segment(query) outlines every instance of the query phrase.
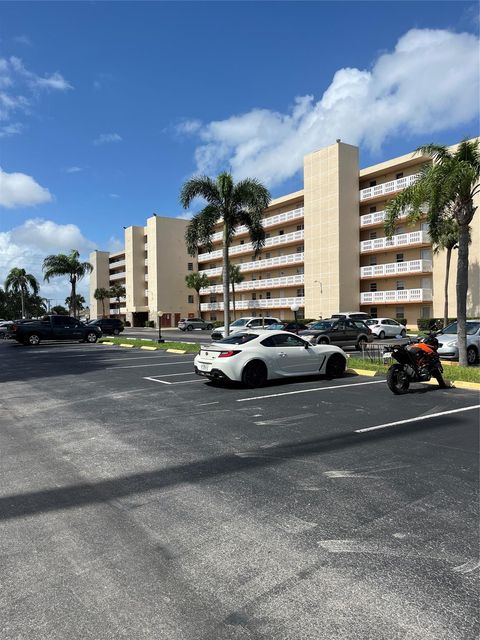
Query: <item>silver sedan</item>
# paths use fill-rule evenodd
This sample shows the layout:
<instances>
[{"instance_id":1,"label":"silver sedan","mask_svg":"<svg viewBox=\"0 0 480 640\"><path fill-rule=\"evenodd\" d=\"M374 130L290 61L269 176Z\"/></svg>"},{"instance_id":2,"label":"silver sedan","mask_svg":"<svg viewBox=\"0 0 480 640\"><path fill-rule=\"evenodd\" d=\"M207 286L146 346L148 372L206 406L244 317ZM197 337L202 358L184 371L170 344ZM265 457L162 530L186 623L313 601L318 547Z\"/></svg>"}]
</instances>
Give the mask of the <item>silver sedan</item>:
<instances>
[{"instance_id":1,"label":"silver sedan","mask_svg":"<svg viewBox=\"0 0 480 640\"><path fill-rule=\"evenodd\" d=\"M458 333L457 322L455 321L437 334L437 338L439 342L439 346L438 353L441 358L448 359L457 360L459 356L458 345ZM480 345L480 320L467 320L467 360L469 364L475 364L479 361Z\"/></svg>"}]
</instances>

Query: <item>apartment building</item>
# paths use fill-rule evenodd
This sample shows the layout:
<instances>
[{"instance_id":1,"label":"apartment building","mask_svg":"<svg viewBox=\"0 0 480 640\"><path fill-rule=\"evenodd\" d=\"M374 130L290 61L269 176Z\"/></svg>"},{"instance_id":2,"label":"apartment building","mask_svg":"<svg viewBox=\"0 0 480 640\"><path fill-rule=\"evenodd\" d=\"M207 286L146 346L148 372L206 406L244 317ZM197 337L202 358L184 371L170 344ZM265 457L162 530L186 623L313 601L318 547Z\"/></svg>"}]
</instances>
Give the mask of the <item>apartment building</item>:
<instances>
[{"instance_id":1,"label":"apartment building","mask_svg":"<svg viewBox=\"0 0 480 640\"><path fill-rule=\"evenodd\" d=\"M194 317L198 312L198 305L195 299L195 292L186 288L185 275L197 269L197 261L187 254L184 239L187 221L154 215L147 219L146 226L131 226L124 229L125 246L122 251L111 253L103 251L95 251L89 257L94 269L90 277L90 302L91 318L106 316L116 316L128 321L134 326L144 326L146 321L152 321L158 326L158 313L162 311L161 322L163 327L176 326L181 317ZM116 283L121 284L125 289L125 296L120 299L120 305L114 297L103 301L95 300L94 293L97 288L109 288Z\"/></svg>"},{"instance_id":2,"label":"apartment building","mask_svg":"<svg viewBox=\"0 0 480 640\"><path fill-rule=\"evenodd\" d=\"M338 311L361 310L378 317L406 318L410 326L415 326L418 318L442 317L444 300L445 251L434 255L425 220L411 227L403 216L392 239L386 239L384 229L384 208L387 201L415 181L420 168L428 159L407 154L364 169L359 169L359 151L357 147L338 142L304 157L304 190L275 199L265 212L263 222L266 233L265 245L259 256L255 256L245 227L238 229L230 251L231 261L239 266L245 280L236 286L236 315L273 315L282 319L293 317L292 306L299 306L299 314L307 318L327 317ZM210 279L211 285L201 291L203 316L210 320L220 319L223 310L221 277L222 261L222 236L219 226L212 251L198 253L198 266ZM471 232L468 315L480 316L480 216L477 215ZM452 257L449 292L451 314L455 314L455 285L456 251Z\"/></svg>"}]
</instances>

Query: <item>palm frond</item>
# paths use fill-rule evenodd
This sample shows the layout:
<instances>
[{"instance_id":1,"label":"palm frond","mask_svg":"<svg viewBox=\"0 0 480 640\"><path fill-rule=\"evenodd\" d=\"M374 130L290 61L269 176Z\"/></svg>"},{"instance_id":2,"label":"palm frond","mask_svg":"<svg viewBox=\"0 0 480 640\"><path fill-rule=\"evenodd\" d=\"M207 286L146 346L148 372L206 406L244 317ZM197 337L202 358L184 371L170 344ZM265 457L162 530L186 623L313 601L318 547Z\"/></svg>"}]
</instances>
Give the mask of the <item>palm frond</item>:
<instances>
[{"instance_id":1,"label":"palm frond","mask_svg":"<svg viewBox=\"0 0 480 640\"><path fill-rule=\"evenodd\" d=\"M249 178L238 182L234 189L233 202L236 206L240 206L252 212L260 213L269 206L271 199L271 195L267 188L258 180Z\"/></svg>"},{"instance_id":2,"label":"palm frond","mask_svg":"<svg viewBox=\"0 0 480 640\"><path fill-rule=\"evenodd\" d=\"M212 251L212 236L214 232L215 226L221 212L217 206L213 205L208 205L196 214L192 219L188 225L185 234L186 245L188 253L193 256L197 254L199 247L205 247L208 251Z\"/></svg>"},{"instance_id":3,"label":"palm frond","mask_svg":"<svg viewBox=\"0 0 480 640\"><path fill-rule=\"evenodd\" d=\"M431 158L436 162L442 161L452 156L447 146L431 143L429 144L423 145L417 148L415 152L416 155L422 155L427 156Z\"/></svg>"},{"instance_id":4,"label":"palm frond","mask_svg":"<svg viewBox=\"0 0 480 640\"><path fill-rule=\"evenodd\" d=\"M195 198L200 197L207 201L211 205L221 206L222 200L218 189L218 185L209 177L204 175L200 176L194 177L186 181L182 187L180 194L180 201L184 209L187 209Z\"/></svg>"}]
</instances>

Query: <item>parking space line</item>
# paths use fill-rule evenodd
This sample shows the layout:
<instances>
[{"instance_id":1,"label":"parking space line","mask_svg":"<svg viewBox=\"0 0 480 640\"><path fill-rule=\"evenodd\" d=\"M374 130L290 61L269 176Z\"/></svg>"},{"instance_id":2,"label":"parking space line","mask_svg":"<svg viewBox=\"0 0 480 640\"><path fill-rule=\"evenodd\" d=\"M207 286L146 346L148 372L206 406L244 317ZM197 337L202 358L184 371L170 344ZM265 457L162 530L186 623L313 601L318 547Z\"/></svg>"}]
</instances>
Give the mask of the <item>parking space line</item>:
<instances>
[{"instance_id":1,"label":"parking space line","mask_svg":"<svg viewBox=\"0 0 480 640\"><path fill-rule=\"evenodd\" d=\"M192 360L182 360L184 361L179 361L163 363L154 363L134 365L124 365L117 367L106 367L106 369L121 369L136 368L156 366L158 367L162 366L166 366L184 364L191 364Z\"/></svg>"},{"instance_id":2,"label":"parking space line","mask_svg":"<svg viewBox=\"0 0 480 640\"><path fill-rule=\"evenodd\" d=\"M158 376L153 376L151 377L163 378L167 377L180 376L193 375L191 371L187 371L189 372L174 373L170 374L162 374Z\"/></svg>"},{"instance_id":3,"label":"parking space line","mask_svg":"<svg viewBox=\"0 0 480 640\"><path fill-rule=\"evenodd\" d=\"M195 379L184 381L176 382L172 382L159 379L156 377L144 377L143 379L162 384L169 385L173 385L186 384L200 382L205 382L205 380L203 379Z\"/></svg>"},{"instance_id":4,"label":"parking space line","mask_svg":"<svg viewBox=\"0 0 480 640\"><path fill-rule=\"evenodd\" d=\"M460 408L431 414L419 416L412 418L383 424L365 428L361 429L355 430L355 433L363 433L373 431L390 427L394 426L398 426L409 423L426 420L437 417L468 411L480 408L480 405L474 405L468 407Z\"/></svg>"},{"instance_id":5,"label":"parking space line","mask_svg":"<svg viewBox=\"0 0 480 640\"><path fill-rule=\"evenodd\" d=\"M316 388L310 389L305 389L280 393L245 398L237 399L236 402L244 402L277 397L284 396L299 394L308 393L319 391L333 390L350 387L385 383L387 380L380 380L376 381L373 381L357 383L353 383L341 385L336 385L325 387Z\"/></svg>"},{"instance_id":6,"label":"parking space line","mask_svg":"<svg viewBox=\"0 0 480 640\"><path fill-rule=\"evenodd\" d=\"M160 380L157 379L152 377L145 377L142 379L163 384L169 385L173 384L172 382Z\"/></svg>"}]
</instances>

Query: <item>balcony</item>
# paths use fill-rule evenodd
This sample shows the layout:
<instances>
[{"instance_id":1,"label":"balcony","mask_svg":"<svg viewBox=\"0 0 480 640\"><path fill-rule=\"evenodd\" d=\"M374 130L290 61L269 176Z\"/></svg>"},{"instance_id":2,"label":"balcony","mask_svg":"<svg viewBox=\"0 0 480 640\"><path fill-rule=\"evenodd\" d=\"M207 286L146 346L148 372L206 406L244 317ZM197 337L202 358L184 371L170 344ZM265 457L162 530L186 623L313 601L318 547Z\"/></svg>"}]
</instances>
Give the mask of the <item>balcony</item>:
<instances>
[{"instance_id":1,"label":"balcony","mask_svg":"<svg viewBox=\"0 0 480 640\"><path fill-rule=\"evenodd\" d=\"M414 232L401 234L392 236L391 238L383 237L360 242L360 253L364 253L384 250L392 248L426 244L430 244L430 237L427 231L416 231Z\"/></svg>"},{"instance_id":2,"label":"balcony","mask_svg":"<svg viewBox=\"0 0 480 640\"><path fill-rule=\"evenodd\" d=\"M299 275L287 276L282 277L245 281L239 284L235 285L235 293L250 290L261 290L280 287L296 286L304 284L304 274ZM223 294L223 284L213 285L204 289L201 289L200 294L202 295L215 294Z\"/></svg>"},{"instance_id":3,"label":"balcony","mask_svg":"<svg viewBox=\"0 0 480 640\"><path fill-rule=\"evenodd\" d=\"M124 279L126 278L126 274L125 272L121 272L121 273L110 274L109 279L111 280L109 281L114 281Z\"/></svg>"},{"instance_id":4,"label":"balcony","mask_svg":"<svg viewBox=\"0 0 480 640\"><path fill-rule=\"evenodd\" d=\"M117 298L112 297L108 299L110 300L109 301L110 305L115 304L117 304ZM125 297L120 297L120 303L125 303L126 299Z\"/></svg>"},{"instance_id":5,"label":"balcony","mask_svg":"<svg viewBox=\"0 0 480 640\"><path fill-rule=\"evenodd\" d=\"M267 229L280 224L284 224L293 221L303 219L304 215L304 208L301 207L294 210L267 217L263 219L263 227ZM237 226L236 232L236 236L242 235L248 233L248 229L245 225ZM212 241L215 242L223 240L223 232L218 232L212 235Z\"/></svg>"},{"instance_id":6,"label":"balcony","mask_svg":"<svg viewBox=\"0 0 480 640\"><path fill-rule=\"evenodd\" d=\"M360 216L360 227L363 228L364 227L382 224L385 222L386 212L382 210ZM406 208L402 210L398 216L398 220L404 219L408 216L411 211L411 208ZM428 208L423 206L419 209L424 213L428 212Z\"/></svg>"},{"instance_id":7,"label":"balcony","mask_svg":"<svg viewBox=\"0 0 480 640\"><path fill-rule=\"evenodd\" d=\"M110 309L110 315L122 314L126 314L127 310L126 307L123 307L119 309Z\"/></svg>"},{"instance_id":8,"label":"balcony","mask_svg":"<svg viewBox=\"0 0 480 640\"><path fill-rule=\"evenodd\" d=\"M244 300L236 301L236 310L263 309L285 308L289 308L294 304L304 308L304 297L291 297L289 298L277 298L254 300ZM201 311L223 311L223 302L216 303L201 303ZM233 303L231 300L230 307L233 310Z\"/></svg>"},{"instance_id":9,"label":"balcony","mask_svg":"<svg viewBox=\"0 0 480 640\"><path fill-rule=\"evenodd\" d=\"M370 199L390 195L402 190L416 182L421 174L414 174L402 178L377 185L360 190L360 202Z\"/></svg>"},{"instance_id":10,"label":"balcony","mask_svg":"<svg viewBox=\"0 0 480 640\"><path fill-rule=\"evenodd\" d=\"M288 255L248 262L249 263L238 264L242 273L252 271L256 271L297 264L303 264L304 260L304 252L298 252L300 253L288 254ZM209 269L200 271L201 274L205 274L209 277L213 277L222 275L222 267Z\"/></svg>"},{"instance_id":11,"label":"balcony","mask_svg":"<svg viewBox=\"0 0 480 640\"><path fill-rule=\"evenodd\" d=\"M120 267L124 267L126 263L124 258L121 260L109 262L109 269L115 269Z\"/></svg>"},{"instance_id":12,"label":"balcony","mask_svg":"<svg viewBox=\"0 0 480 640\"><path fill-rule=\"evenodd\" d=\"M393 304L397 304L421 302L430 302L433 300L432 289L423 289L414 289L394 290L370 292L365 292L360 294L360 304L364 305Z\"/></svg>"},{"instance_id":13,"label":"balcony","mask_svg":"<svg viewBox=\"0 0 480 640\"><path fill-rule=\"evenodd\" d=\"M294 232L265 239L264 249L285 245L294 242L304 241L304 230ZM250 243L236 245L230 247L229 252L230 256L253 252L254 250L252 243ZM199 263L222 258L222 249L210 252L197 255Z\"/></svg>"},{"instance_id":14,"label":"balcony","mask_svg":"<svg viewBox=\"0 0 480 640\"><path fill-rule=\"evenodd\" d=\"M361 278L370 278L394 276L400 274L411 274L432 272L432 260L413 260L410 261L391 263L361 267L360 272Z\"/></svg>"}]
</instances>

